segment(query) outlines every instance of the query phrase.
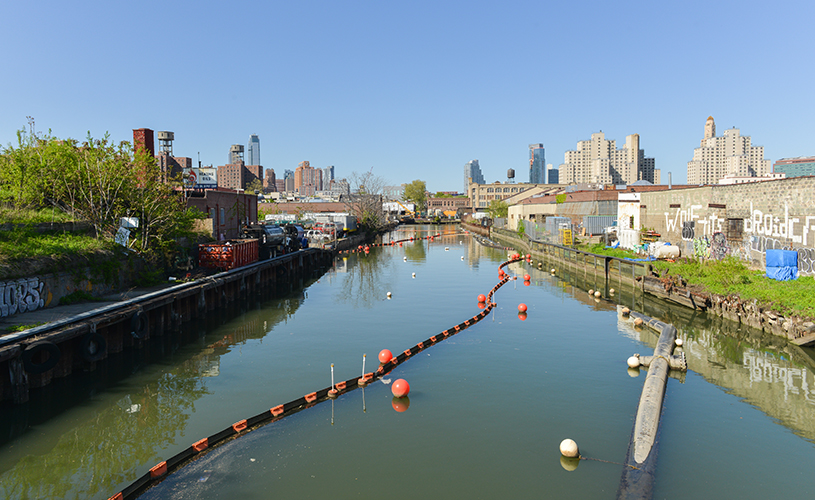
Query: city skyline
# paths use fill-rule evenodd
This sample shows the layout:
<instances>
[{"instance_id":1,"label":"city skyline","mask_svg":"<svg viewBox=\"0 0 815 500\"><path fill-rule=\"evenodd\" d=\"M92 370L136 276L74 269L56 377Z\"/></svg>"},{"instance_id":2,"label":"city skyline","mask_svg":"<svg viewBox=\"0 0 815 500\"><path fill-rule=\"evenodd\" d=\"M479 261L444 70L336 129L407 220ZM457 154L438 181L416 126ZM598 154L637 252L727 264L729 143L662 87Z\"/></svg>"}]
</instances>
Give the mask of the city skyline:
<instances>
[{"instance_id":1,"label":"city skyline","mask_svg":"<svg viewBox=\"0 0 815 500\"><path fill-rule=\"evenodd\" d=\"M114 141L131 140L133 128L175 131L174 154L220 165L229 147L256 133L264 142L263 167L277 170L294 169L304 157L320 168L333 164L342 177L371 170L390 184L424 178L430 191L452 190L461 184L461 165L478 157L486 182L503 181L507 170L528 171L529 143L545 143L550 163L561 165L564 153L598 130L619 140L636 131L665 181L671 172L674 183L684 183L704 118L715 115L723 131L734 126L748 133L770 161L815 154L809 140L814 104L808 84L814 69L800 62L811 59L807 20L815 14L812 2L785 2L772 8L757 4L691 1L676 5L638 3L627 8L596 2L549 5L524 0L497 8L489 2L472 2L465 11L451 1L400 6L363 1L354 11L330 2L306 5L276 2L254 6L239 38L221 30L226 7L214 2L112 4L101 10L92 5L6 3L0 9L5 26L0 35L13 76L0 81L0 90L7 98L0 119L0 145L14 144L16 130L27 128L27 116L35 118L37 130L62 138L103 137L107 131ZM225 69L249 47L253 47L253 76L244 79ZM533 12L545 13L546 31L523 29ZM178 78L154 79L157 60L166 63ZM171 26L195 26L188 37L167 38ZM596 78L597 65L623 56L630 62L607 65L602 81ZM459 37L456 32L484 25L483 37ZM734 45L739 48L731 57L721 55ZM545 64L528 64L530 53ZM733 80L748 69L754 77ZM302 38L301 26L308 26L309 36Z\"/></svg>"}]
</instances>

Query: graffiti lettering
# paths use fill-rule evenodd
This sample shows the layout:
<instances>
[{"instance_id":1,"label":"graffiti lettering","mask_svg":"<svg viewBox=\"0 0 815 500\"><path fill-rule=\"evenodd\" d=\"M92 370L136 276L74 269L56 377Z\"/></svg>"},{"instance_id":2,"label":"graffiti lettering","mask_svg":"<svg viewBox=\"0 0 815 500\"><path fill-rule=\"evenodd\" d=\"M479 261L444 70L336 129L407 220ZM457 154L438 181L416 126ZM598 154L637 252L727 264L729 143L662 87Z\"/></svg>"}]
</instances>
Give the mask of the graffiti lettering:
<instances>
[{"instance_id":1,"label":"graffiti lettering","mask_svg":"<svg viewBox=\"0 0 815 500\"><path fill-rule=\"evenodd\" d=\"M0 317L5 317L10 315L32 311L44 306L43 295L45 283L36 278L28 278L2 283L0 283Z\"/></svg>"}]
</instances>

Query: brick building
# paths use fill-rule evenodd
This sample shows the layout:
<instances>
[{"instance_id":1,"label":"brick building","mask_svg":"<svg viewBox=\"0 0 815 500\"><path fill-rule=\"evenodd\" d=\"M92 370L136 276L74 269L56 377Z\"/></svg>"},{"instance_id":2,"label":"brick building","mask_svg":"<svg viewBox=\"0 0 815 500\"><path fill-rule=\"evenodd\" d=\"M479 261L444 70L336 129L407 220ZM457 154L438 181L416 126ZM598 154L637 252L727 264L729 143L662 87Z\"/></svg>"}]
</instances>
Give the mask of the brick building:
<instances>
[{"instance_id":1,"label":"brick building","mask_svg":"<svg viewBox=\"0 0 815 500\"><path fill-rule=\"evenodd\" d=\"M209 215L208 221L212 226L212 236L218 240L238 238L240 224L244 222L256 222L258 218L258 203L256 195L241 193L220 187L216 189L211 189L191 192L187 200L187 207L197 209Z\"/></svg>"}]
</instances>

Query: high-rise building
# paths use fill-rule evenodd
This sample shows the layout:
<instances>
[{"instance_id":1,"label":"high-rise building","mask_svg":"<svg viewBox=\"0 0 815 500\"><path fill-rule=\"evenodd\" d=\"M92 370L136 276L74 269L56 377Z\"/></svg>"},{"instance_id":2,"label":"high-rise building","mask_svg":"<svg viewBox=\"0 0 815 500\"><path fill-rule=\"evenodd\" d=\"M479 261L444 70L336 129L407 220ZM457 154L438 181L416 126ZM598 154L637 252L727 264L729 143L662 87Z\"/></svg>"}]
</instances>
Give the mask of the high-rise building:
<instances>
[{"instance_id":1,"label":"high-rise building","mask_svg":"<svg viewBox=\"0 0 815 500\"><path fill-rule=\"evenodd\" d=\"M323 169L323 176L322 180L323 184L323 189L327 189L330 184L335 178L334 166L328 166Z\"/></svg>"},{"instance_id":2,"label":"high-rise building","mask_svg":"<svg viewBox=\"0 0 815 500\"><path fill-rule=\"evenodd\" d=\"M284 192L295 192L294 171L287 169L284 172Z\"/></svg>"},{"instance_id":3,"label":"high-rise building","mask_svg":"<svg viewBox=\"0 0 815 500\"><path fill-rule=\"evenodd\" d=\"M294 188L301 196L314 196L317 190L322 190L321 177L321 170L311 167L309 161L304 161L299 164L294 173Z\"/></svg>"},{"instance_id":4,"label":"high-rise building","mask_svg":"<svg viewBox=\"0 0 815 500\"><path fill-rule=\"evenodd\" d=\"M765 176L770 173L771 164L769 160L765 160L763 146L752 146L750 136L740 136L740 130L735 128L726 130L722 136L717 137L714 119L711 115L706 121L704 135L699 148L694 149L693 160L687 163L687 184L717 184L719 180L727 176L736 177L756 177Z\"/></svg>"},{"instance_id":5,"label":"high-rise building","mask_svg":"<svg viewBox=\"0 0 815 500\"><path fill-rule=\"evenodd\" d=\"M809 157L786 158L776 161L773 165L773 173L785 173L787 178L794 177L815 175L815 156L811 156Z\"/></svg>"},{"instance_id":6,"label":"high-rise building","mask_svg":"<svg viewBox=\"0 0 815 500\"><path fill-rule=\"evenodd\" d=\"M559 171L557 168L553 168L553 164L549 164L547 170L547 184L559 184Z\"/></svg>"},{"instance_id":7,"label":"high-rise building","mask_svg":"<svg viewBox=\"0 0 815 500\"><path fill-rule=\"evenodd\" d=\"M464 167L464 192L466 193L468 189L470 183L483 184L485 183L484 178L481 171L478 160L474 159L466 163Z\"/></svg>"},{"instance_id":8,"label":"high-rise building","mask_svg":"<svg viewBox=\"0 0 815 500\"><path fill-rule=\"evenodd\" d=\"M260 156L260 143L258 135L252 134L249 139L248 146L248 155L246 163L248 165L261 165Z\"/></svg>"},{"instance_id":9,"label":"high-rise building","mask_svg":"<svg viewBox=\"0 0 815 500\"><path fill-rule=\"evenodd\" d=\"M228 157L228 164L232 164L245 163L244 158L244 145L234 144L230 146Z\"/></svg>"},{"instance_id":10,"label":"high-rise building","mask_svg":"<svg viewBox=\"0 0 815 500\"><path fill-rule=\"evenodd\" d=\"M622 149L616 149L616 142L612 140L606 140L603 132L593 133L590 140L578 142L576 151L566 151L564 161L559 168L559 184L591 183L610 184L630 184L640 180L644 180L655 184L659 183L659 170L655 170L655 162L653 158L645 158L644 150L640 149L640 138L638 134L633 134L626 137L626 141Z\"/></svg>"},{"instance_id":11,"label":"high-rise building","mask_svg":"<svg viewBox=\"0 0 815 500\"><path fill-rule=\"evenodd\" d=\"M545 152L544 145L541 143L529 144L530 155L529 162L529 184L541 184L546 183L545 156Z\"/></svg>"},{"instance_id":12,"label":"high-rise building","mask_svg":"<svg viewBox=\"0 0 815 500\"><path fill-rule=\"evenodd\" d=\"M277 181L274 169L270 168L265 170L264 191L267 192L273 192L278 191L277 186Z\"/></svg>"}]
</instances>

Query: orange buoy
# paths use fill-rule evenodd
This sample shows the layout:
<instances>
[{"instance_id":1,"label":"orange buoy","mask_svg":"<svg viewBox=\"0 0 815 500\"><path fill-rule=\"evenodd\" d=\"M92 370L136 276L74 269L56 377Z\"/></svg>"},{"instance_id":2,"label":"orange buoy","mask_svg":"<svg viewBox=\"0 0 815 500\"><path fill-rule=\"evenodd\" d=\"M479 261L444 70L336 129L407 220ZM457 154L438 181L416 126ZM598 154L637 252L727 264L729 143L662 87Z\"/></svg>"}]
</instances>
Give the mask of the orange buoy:
<instances>
[{"instance_id":1,"label":"orange buoy","mask_svg":"<svg viewBox=\"0 0 815 500\"><path fill-rule=\"evenodd\" d=\"M518 305L518 308L519 312L526 312L527 310L527 305L523 303L522 303Z\"/></svg>"},{"instance_id":2,"label":"orange buoy","mask_svg":"<svg viewBox=\"0 0 815 500\"><path fill-rule=\"evenodd\" d=\"M478 302L481 303L486 302L486 297L484 294L480 294L479 296L478 294Z\"/></svg>"},{"instance_id":3,"label":"orange buoy","mask_svg":"<svg viewBox=\"0 0 815 500\"><path fill-rule=\"evenodd\" d=\"M403 379L399 379L393 382L391 387L393 395L398 398L402 398L408 395L410 391L410 387L407 381Z\"/></svg>"},{"instance_id":4,"label":"orange buoy","mask_svg":"<svg viewBox=\"0 0 815 500\"><path fill-rule=\"evenodd\" d=\"M480 309L484 309L486 307L486 303L484 302L479 302L478 304L478 308Z\"/></svg>"},{"instance_id":5,"label":"orange buoy","mask_svg":"<svg viewBox=\"0 0 815 500\"><path fill-rule=\"evenodd\" d=\"M531 285L531 281L527 280L524 281L524 286L529 286Z\"/></svg>"},{"instance_id":6,"label":"orange buoy","mask_svg":"<svg viewBox=\"0 0 815 500\"><path fill-rule=\"evenodd\" d=\"M378 357L379 361L384 364L385 363L389 362L393 357L393 355L391 351L387 349L383 349L379 354Z\"/></svg>"},{"instance_id":7,"label":"orange buoy","mask_svg":"<svg viewBox=\"0 0 815 500\"><path fill-rule=\"evenodd\" d=\"M524 276L524 281L531 281L531 279L530 275L526 274Z\"/></svg>"},{"instance_id":8,"label":"orange buoy","mask_svg":"<svg viewBox=\"0 0 815 500\"><path fill-rule=\"evenodd\" d=\"M527 313L525 312L520 312L518 313L518 317L521 321L525 321L527 318Z\"/></svg>"}]
</instances>

